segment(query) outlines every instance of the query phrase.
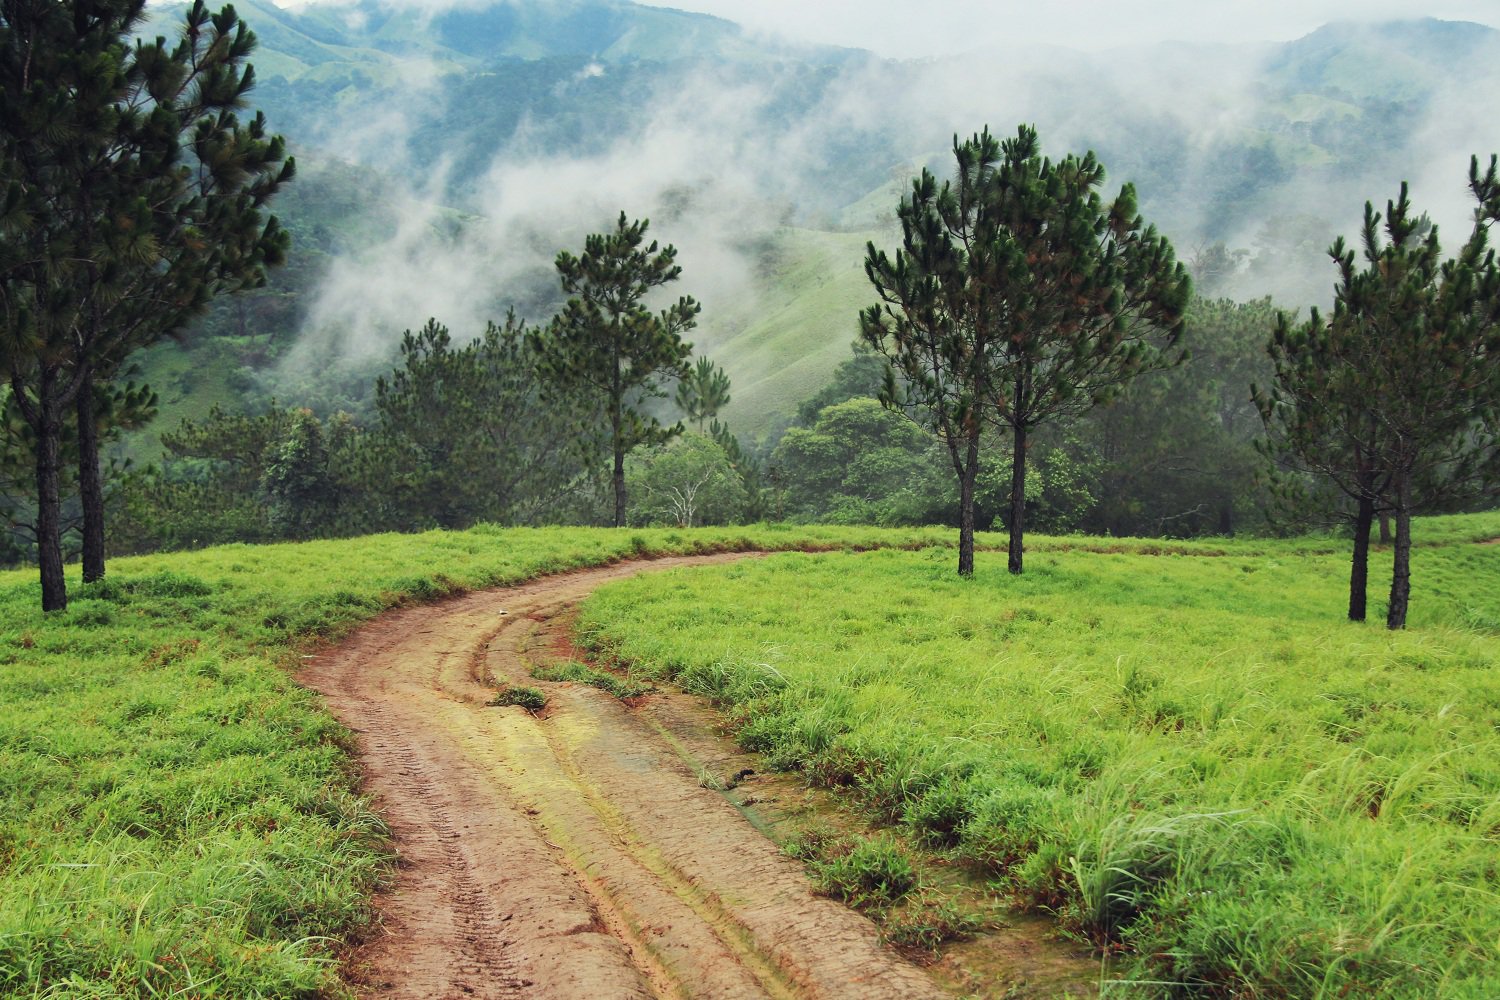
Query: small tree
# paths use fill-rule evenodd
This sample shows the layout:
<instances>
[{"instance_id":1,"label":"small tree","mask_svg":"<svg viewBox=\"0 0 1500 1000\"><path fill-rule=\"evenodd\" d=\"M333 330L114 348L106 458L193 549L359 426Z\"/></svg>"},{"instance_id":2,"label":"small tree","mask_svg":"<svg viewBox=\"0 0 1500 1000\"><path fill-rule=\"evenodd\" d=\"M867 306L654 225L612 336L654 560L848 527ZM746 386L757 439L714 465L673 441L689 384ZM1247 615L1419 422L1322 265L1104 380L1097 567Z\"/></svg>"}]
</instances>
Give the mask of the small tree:
<instances>
[{"instance_id":1,"label":"small tree","mask_svg":"<svg viewBox=\"0 0 1500 1000\"><path fill-rule=\"evenodd\" d=\"M1365 267L1356 269L1354 252L1339 238L1328 252L1340 269L1333 314L1326 320L1315 310L1303 325L1281 316L1268 349L1277 373L1272 387L1254 393L1266 424L1271 451L1334 483L1357 505L1349 618L1363 620L1369 536L1374 515L1389 509L1395 520L1394 565L1386 626L1395 630L1405 626L1410 594L1411 517L1414 512L1471 500L1494 489L1500 465L1500 266L1488 240L1488 227L1500 218L1500 180L1495 157L1482 173L1476 156L1471 163L1469 184L1478 203L1471 234L1455 259L1443 260L1437 229L1412 212L1405 183L1383 217L1367 202L1361 238Z\"/></svg>"},{"instance_id":2,"label":"small tree","mask_svg":"<svg viewBox=\"0 0 1500 1000\"><path fill-rule=\"evenodd\" d=\"M746 503L745 487L722 447L710 437L694 432L661 446L644 450L629 466L629 479L639 499L635 519L642 523L664 522L679 527L729 523L737 520Z\"/></svg>"},{"instance_id":3,"label":"small tree","mask_svg":"<svg viewBox=\"0 0 1500 1000\"><path fill-rule=\"evenodd\" d=\"M694 327L701 306L686 295L660 312L651 312L642 301L649 292L680 277L674 246L645 245L648 220L629 221L622 211L614 232L588 236L581 257L562 250L555 261L564 292L572 297L544 334L533 334L530 341L539 358L541 371L563 391L593 393L606 414L613 462L614 526L626 524L625 456L637 446L663 443L682 431L680 424L666 428L643 407L652 398L665 398L664 380L685 377L692 344L682 341L682 334Z\"/></svg>"},{"instance_id":4,"label":"small tree","mask_svg":"<svg viewBox=\"0 0 1500 1000\"><path fill-rule=\"evenodd\" d=\"M680 381L674 397L678 409L703 432L707 423L715 418L723 408L729 404L731 383L726 373L708 358L700 357L690 371Z\"/></svg>"},{"instance_id":5,"label":"small tree","mask_svg":"<svg viewBox=\"0 0 1500 1000\"><path fill-rule=\"evenodd\" d=\"M320 422L309 410L303 409L295 412L287 437L272 449L262 476L261 486L266 497L269 522L286 537L301 539L317 537L329 525L339 504L338 484L330 468L330 457Z\"/></svg>"},{"instance_id":6,"label":"small tree","mask_svg":"<svg viewBox=\"0 0 1500 1000\"><path fill-rule=\"evenodd\" d=\"M835 523L894 525L931 522L937 516L946 516L952 502L951 482L945 469L948 456L924 429L866 396L838 402L823 409L811 427L791 427L776 447L771 460L783 478L787 492L786 502L794 518Z\"/></svg>"}]
</instances>

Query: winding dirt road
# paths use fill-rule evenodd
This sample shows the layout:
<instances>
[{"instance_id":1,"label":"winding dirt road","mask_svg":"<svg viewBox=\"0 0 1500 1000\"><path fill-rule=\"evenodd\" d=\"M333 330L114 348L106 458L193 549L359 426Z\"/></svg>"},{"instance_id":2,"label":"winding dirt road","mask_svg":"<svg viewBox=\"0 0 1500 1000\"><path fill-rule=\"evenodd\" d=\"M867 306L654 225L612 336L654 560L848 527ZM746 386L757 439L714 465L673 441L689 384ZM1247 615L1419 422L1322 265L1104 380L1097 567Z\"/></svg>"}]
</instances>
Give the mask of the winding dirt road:
<instances>
[{"instance_id":1,"label":"winding dirt road","mask_svg":"<svg viewBox=\"0 0 1500 1000\"><path fill-rule=\"evenodd\" d=\"M555 620L600 584L640 572L744 558L732 555L666 559L586 571L388 614L310 664L299 680L324 694L331 710L359 735L369 790L392 828L400 860L394 890L380 898L381 930L352 956L347 968L362 994L375 997L619 1000L642 998L935 998L943 995L927 976L879 944L873 924L839 904L813 896L801 868L752 825L730 796L703 787L702 774L724 763L724 746L691 698L655 694L635 709L589 686L533 681L531 651L558 641ZM502 680L542 687L550 700L543 716L485 704Z\"/></svg>"}]
</instances>

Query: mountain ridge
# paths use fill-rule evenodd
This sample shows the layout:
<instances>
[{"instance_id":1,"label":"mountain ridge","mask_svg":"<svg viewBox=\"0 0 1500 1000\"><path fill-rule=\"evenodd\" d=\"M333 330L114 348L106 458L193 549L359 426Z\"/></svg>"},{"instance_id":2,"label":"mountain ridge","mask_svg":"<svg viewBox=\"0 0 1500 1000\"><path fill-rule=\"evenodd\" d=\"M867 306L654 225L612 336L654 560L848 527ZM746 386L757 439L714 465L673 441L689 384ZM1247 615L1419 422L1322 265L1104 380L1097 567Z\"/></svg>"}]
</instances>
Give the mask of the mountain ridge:
<instances>
[{"instance_id":1,"label":"mountain ridge","mask_svg":"<svg viewBox=\"0 0 1500 1000\"><path fill-rule=\"evenodd\" d=\"M1494 126L1472 127L1452 103L1455 80L1477 79L1500 98L1500 32L1471 22L1417 21L1328 25L1291 42L1201 46L1170 42L1118 53L1038 52L1028 59L885 60L859 50L782 47L715 17L612 0L549 4L526 0L468 12L421 15L366 0L353 6L314 4L292 11L249 0L238 9L261 39L257 101L305 162L348 159L473 223L430 222L431 242L405 254L450 255L454 267L473 269L465 296L546 304L547 245L560 250L622 210L660 222L653 229L682 250L684 292L708 287L701 342L723 360L737 386L731 417L754 433L771 428L829 373L854 334L853 322L834 322L851 303L864 301L859 255L866 239L888 244L895 205L923 164L945 173L949 138L990 123L1003 138L1018 120L1037 124L1049 152L1096 150L1113 184L1135 181L1145 216L1171 235L1184 259L1221 242L1243 251L1239 265L1204 291L1249 298L1272 292L1290 307L1321 301L1333 281L1323 251L1367 199L1388 197L1402 177L1441 170L1446 191L1462 179L1441 160L1464 142L1500 144ZM414 293L365 340L393 345L400 330L467 310L466 304ZM367 261L372 283L401 282L407 265L386 265L379 232L392 239L401 222L350 226L376 241L359 249L318 245L323 254ZM524 268L495 268L484 257L507 248L509 226L540 256ZM350 140L350 122L394 122L372 142ZM336 314L323 288L298 293L322 303L317 324ZM304 309L302 337L323 336ZM495 285L523 272L531 284ZM445 182L430 182L435 164L444 164ZM572 182L576 198L548 188ZM402 67L422 66L415 86ZM753 266L768 251L776 266ZM1447 138L1426 138L1440 124Z\"/></svg>"}]
</instances>

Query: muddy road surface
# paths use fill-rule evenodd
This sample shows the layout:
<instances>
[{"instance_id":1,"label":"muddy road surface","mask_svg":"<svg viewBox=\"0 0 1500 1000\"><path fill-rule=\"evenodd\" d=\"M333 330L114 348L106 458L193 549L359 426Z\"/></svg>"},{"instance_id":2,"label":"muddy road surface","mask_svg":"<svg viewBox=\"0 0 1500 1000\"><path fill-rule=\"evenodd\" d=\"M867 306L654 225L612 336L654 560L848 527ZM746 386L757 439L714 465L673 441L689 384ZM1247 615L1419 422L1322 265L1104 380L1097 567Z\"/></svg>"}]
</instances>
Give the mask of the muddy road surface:
<instances>
[{"instance_id":1,"label":"muddy road surface","mask_svg":"<svg viewBox=\"0 0 1500 1000\"><path fill-rule=\"evenodd\" d=\"M683 695L651 695L635 708L584 684L536 682L529 673L546 648L565 642L555 622L600 584L640 572L744 557L710 556L639 562L580 572L391 613L312 661L299 680L323 694L331 710L359 736L368 789L391 826L400 860L394 888L379 898L380 926L346 963L350 979L363 996L413 998L566 998L572 1000L659 998L925 998L945 995L924 972L881 945L871 922L835 902L814 896L799 864L781 854L704 772L724 760L726 742L713 734L701 705ZM487 704L504 681L543 688L549 704L541 715Z\"/></svg>"}]
</instances>

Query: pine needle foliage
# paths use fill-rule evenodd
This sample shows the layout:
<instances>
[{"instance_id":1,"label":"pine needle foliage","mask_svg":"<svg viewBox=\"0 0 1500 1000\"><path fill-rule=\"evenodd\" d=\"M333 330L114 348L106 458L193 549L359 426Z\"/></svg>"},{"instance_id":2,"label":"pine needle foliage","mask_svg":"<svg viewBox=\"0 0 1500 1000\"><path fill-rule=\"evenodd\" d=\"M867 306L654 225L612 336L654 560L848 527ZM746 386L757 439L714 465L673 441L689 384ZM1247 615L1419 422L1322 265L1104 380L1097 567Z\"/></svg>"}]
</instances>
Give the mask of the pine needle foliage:
<instances>
[{"instance_id":1,"label":"pine needle foliage","mask_svg":"<svg viewBox=\"0 0 1500 1000\"><path fill-rule=\"evenodd\" d=\"M1105 171L1092 152L1055 161L1042 156L1036 129L1024 125L1002 143L986 129L963 142L954 136L955 178L941 183L925 168L897 209L903 245L894 258L868 244L865 271L883 303L861 313L861 335L892 366L883 401L917 415L946 445L960 487L960 576L972 575L973 493L980 466L981 432L986 423L998 424L1012 433L1012 485L1008 515L1010 572L1022 573L1027 439L1033 428L1111 400L1135 375L1172 366L1185 356L1175 349L1191 293L1191 282L1167 240L1137 214L1134 186L1126 184L1112 203L1099 197Z\"/></svg>"},{"instance_id":2,"label":"pine needle foliage","mask_svg":"<svg viewBox=\"0 0 1500 1000\"><path fill-rule=\"evenodd\" d=\"M532 342L543 375L568 391L595 395L605 416L613 461L614 527L626 525L625 456L638 446L664 443L681 431L681 424L666 427L645 408L648 400L665 397L664 382L685 376L692 346L681 335L694 327L701 306L688 295L655 313L643 302L650 292L679 278L675 247L646 242L649 220L630 221L622 211L613 232L588 235L582 255L561 251L555 261L562 287L570 299L545 332L533 334Z\"/></svg>"}]
</instances>

